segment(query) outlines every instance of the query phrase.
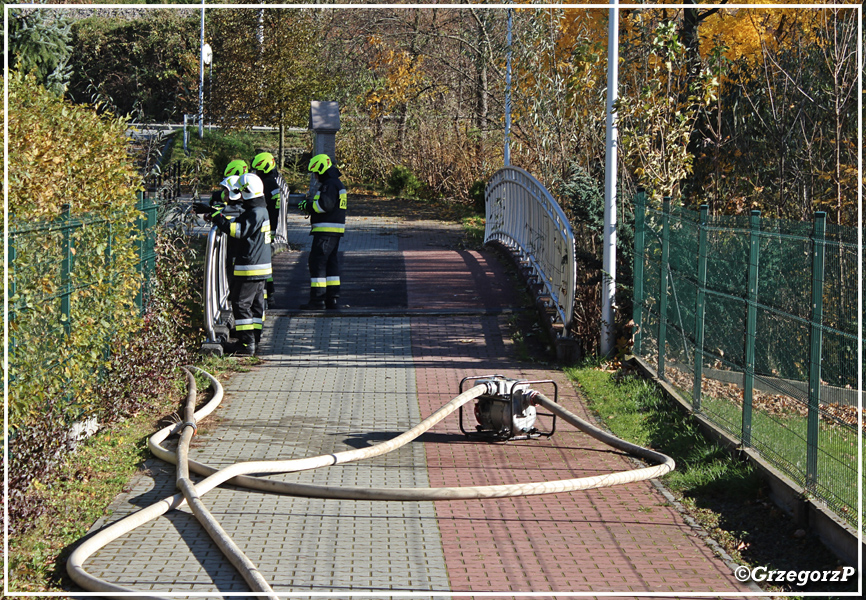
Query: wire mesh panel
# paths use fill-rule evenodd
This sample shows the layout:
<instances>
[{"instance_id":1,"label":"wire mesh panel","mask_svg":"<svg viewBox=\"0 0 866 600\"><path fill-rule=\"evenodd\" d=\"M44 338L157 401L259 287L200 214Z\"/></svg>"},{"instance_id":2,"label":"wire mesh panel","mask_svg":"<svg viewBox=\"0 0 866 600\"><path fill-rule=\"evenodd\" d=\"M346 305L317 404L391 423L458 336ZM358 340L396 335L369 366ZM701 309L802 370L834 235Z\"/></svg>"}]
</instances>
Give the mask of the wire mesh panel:
<instances>
[{"instance_id":1,"label":"wire mesh panel","mask_svg":"<svg viewBox=\"0 0 866 600\"><path fill-rule=\"evenodd\" d=\"M10 429L30 419L29 406L59 402L66 417L72 419L89 412L95 399L94 389L105 367L119 327L140 313L146 300L146 286L155 268L154 240L156 220L156 204L142 197L137 207L141 216L139 223L131 222L128 213L98 217L74 214L69 206L64 207L59 217L51 221L26 223L10 218L9 366L10 396Z\"/></svg>"},{"instance_id":2,"label":"wire mesh panel","mask_svg":"<svg viewBox=\"0 0 866 600\"><path fill-rule=\"evenodd\" d=\"M823 213L816 213L815 223L795 223L761 218L755 210L751 216L708 216L705 207L699 212L673 207L644 205L645 196L636 200L636 212L646 216L636 220L636 240L643 240L636 252L641 281L635 285L635 320L640 322L640 338L634 350L692 402L694 409L750 447L849 522L856 522L857 482L857 230L825 226Z\"/></svg>"}]
</instances>

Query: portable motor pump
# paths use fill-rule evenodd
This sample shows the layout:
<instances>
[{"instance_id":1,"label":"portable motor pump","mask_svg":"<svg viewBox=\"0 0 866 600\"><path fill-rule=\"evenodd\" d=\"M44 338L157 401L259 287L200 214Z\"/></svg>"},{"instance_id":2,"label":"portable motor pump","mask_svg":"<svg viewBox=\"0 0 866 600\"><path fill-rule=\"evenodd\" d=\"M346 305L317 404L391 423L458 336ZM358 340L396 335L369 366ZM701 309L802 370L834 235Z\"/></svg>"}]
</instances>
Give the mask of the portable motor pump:
<instances>
[{"instance_id":1,"label":"portable motor pump","mask_svg":"<svg viewBox=\"0 0 866 600\"><path fill-rule=\"evenodd\" d=\"M556 401L556 384L552 380L534 381L517 380L498 375L465 377L459 386L462 394L464 384L468 381L472 381L473 385L487 385L488 393L477 397L474 409L474 415L477 423L475 432L464 429L462 406L460 410L460 428L463 433L470 436L480 436L496 441L527 439L543 436L550 437L554 434L556 415L538 412L531 399L536 392L529 386L536 384L552 384L555 390L554 401ZM535 426L538 415L553 417L553 422L550 431L541 431Z\"/></svg>"}]
</instances>

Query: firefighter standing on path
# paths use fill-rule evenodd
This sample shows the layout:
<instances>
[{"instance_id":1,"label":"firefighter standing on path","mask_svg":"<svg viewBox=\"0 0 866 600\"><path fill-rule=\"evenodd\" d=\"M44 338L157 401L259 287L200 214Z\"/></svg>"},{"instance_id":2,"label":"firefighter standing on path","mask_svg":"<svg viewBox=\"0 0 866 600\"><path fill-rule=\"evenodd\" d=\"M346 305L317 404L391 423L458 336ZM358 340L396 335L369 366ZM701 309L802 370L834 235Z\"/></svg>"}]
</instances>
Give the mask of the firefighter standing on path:
<instances>
[{"instance_id":1,"label":"firefighter standing on path","mask_svg":"<svg viewBox=\"0 0 866 600\"><path fill-rule=\"evenodd\" d=\"M272 236L276 235L277 231L281 199L281 192L279 176L279 172L276 168L276 162L274 156L268 152L261 152L254 157L251 165L257 175L261 178L264 188L264 193L269 217ZM266 296L270 304L274 303L275 291L273 276L266 281Z\"/></svg>"},{"instance_id":2,"label":"firefighter standing on path","mask_svg":"<svg viewBox=\"0 0 866 600\"><path fill-rule=\"evenodd\" d=\"M339 178L341 174L327 154L318 154L311 159L308 170L316 174L320 186L319 190L311 201L305 200L298 204L298 208L310 215L313 240L308 263L311 280L310 301L299 308L306 310L337 309L340 293L339 242L345 231L345 226L347 203L347 193L345 187Z\"/></svg>"},{"instance_id":3,"label":"firefighter standing on path","mask_svg":"<svg viewBox=\"0 0 866 600\"><path fill-rule=\"evenodd\" d=\"M263 325L265 305L264 293L265 281L272 275L270 246L271 240L270 224L261 179L252 172L240 176L237 185L241 192L243 212L233 220L229 220L218 211L211 216L214 225L236 242L236 250L230 294L235 324L237 343L225 349L229 354L254 355L260 340Z\"/></svg>"}]
</instances>

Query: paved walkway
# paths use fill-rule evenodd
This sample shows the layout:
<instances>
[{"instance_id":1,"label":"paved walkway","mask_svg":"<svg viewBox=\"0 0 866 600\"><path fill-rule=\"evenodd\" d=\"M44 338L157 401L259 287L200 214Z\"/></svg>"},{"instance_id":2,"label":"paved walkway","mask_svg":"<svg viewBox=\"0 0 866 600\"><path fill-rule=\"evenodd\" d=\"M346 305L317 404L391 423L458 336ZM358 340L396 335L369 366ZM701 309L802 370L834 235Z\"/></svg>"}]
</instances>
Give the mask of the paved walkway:
<instances>
[{"instance_id":1,"label":"paved walkway","mask_svg":"<svg viewBox=\"0 0 866 600\"><path fill-rule=\"evenodd\" d=\"M436 223L353 217L342 245L345 310L314 314L294 310L307 296L306 250L286 252L275 257L277 298L268 314L263 339L262 364L231 378L223 405L201 426L190 457L220 467L239 461L297 458L368 446L402 433L457 395L462 377L498 373L517 379L556 380L560 402L578 415L589 417L569 382L554 368L518 361L506 330L513 313L525 309L505 268L492 253L459 250L460 228ZM207 494L203 500L278 592L297 596L462 598L487 591L502 599L528 593L615 593L636 598L649 591L673 597L686 591L733 597L748 591L649 481L605 489L524 498L441 502L375 502L293 498L224 487ZM394 452L372 460L277 477L300 482L377 487L468 486L563 479L635 468L629 458L560 422L552 438L492 444L466 438L454 414L419 439ZM181 595L192 592L214 598L249 591L244 582L214 546L188 510L175 511L123 537L90 559L86 566L93 574L138 590ZM128 493L116 500L110 522L174 492L174 467L153 461ZM292 218L289 242L308 250L307 221ZM552 395L552 384L536 386Z\"/></svg>"}]
</instances>

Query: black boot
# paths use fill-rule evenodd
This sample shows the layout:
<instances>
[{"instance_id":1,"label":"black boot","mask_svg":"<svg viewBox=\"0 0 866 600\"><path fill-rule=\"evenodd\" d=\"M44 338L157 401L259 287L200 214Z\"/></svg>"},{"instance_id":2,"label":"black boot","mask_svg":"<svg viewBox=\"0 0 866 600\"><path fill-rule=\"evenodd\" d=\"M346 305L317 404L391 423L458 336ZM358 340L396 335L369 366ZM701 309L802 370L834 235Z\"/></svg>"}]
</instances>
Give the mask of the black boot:
<instances>
[{"instance_id":1,"label":"black boot","mask_svg":"<svg viewBox=\"0 0 866 600\"><path fill-rule=\"evenodd\" d=\"M274 305L276 296L275 291L275 285L273 279L271 279L266 281L265 295L269 305Z\"/></svg>"},{"instance_id":2,"label":"black boot","mask_svg":"<svg viewBox=\"0 0 866 600\"><path fill-rule=\"evenodd\" d=\"M236 342L224 344L224 350L225 354L235 356L254 356L256 352L256 345L254 339L238 339Z\"/></svg>"},{"instance_id":3,"label":"black boot","mask_svg":"<svg viewBox=\"0 0 866 600\"><path fill-rule=\"evenodd\" d=\"M302 310L325 310L325 300L315 300L311 299L308 303L304 304L299 307Z\"/></svg>"},{"instance_id":4,"label":"black boot","mask_svg":"<svg viewBox=\"0 0 866 600\"><path fill-rule=\"evenodd\" d=\"M237 356L254 356L256 353L256 346L254 342L246 344L239 342L238 343L235 350L233 354Z\"/></svg>"}]
</instances>

